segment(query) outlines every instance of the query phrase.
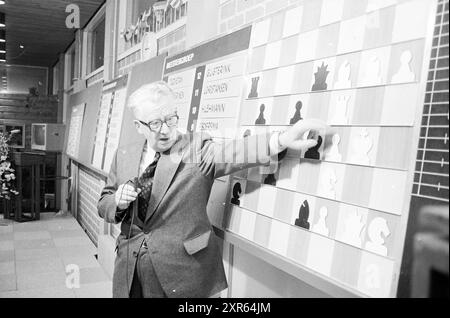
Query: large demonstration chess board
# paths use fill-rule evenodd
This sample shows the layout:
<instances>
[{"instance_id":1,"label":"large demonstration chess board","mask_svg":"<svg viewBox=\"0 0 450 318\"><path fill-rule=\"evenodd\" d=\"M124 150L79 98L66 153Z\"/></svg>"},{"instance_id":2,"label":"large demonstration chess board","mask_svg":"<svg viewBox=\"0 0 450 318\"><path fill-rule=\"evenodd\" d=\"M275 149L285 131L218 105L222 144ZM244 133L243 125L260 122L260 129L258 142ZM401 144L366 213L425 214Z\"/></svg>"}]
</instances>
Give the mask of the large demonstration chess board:
<instances>
[{"instance_id":1,"label":"large demonstration chess board","mask_svg":"<svg viewBox=\"0 0 450 318\"><path fill-rule=\"evenodd\" d=\"M280 155L281 163L276 170L254 168L234 175L229 182L218 183L211 195L211 209L218 207L210 215L214 224L315 274L319 277L355 294L376 297L394 297L396 292L405 236L424 97L426 76L436 5L434 0L314 0L300 1L294 6L255 23L251 28L250 42L245 52L217 59L211 64L194 63L178 69L164 74L179 96L183 122L188 131L202 130L219 132L218 138L244 138L249 135L281 130L306 118L318 118L327 122L330 128L314 137L319 141L317 147L304 152L288 151ZM226 57L231 64L243 67L241 71L215 72ZM224 109L221 115L207 115L211 109ZM205 74L213 74L209 86L202 81ZM220 207L226 197L225 215ZM207 104L209 92L213 97L213 103ZM224 196L224 185L228 186L228 196ZM185 54L173 58L168 62L181 59ZM236 127L232 133L224 127Z\"/></svg>"}]
</instances>

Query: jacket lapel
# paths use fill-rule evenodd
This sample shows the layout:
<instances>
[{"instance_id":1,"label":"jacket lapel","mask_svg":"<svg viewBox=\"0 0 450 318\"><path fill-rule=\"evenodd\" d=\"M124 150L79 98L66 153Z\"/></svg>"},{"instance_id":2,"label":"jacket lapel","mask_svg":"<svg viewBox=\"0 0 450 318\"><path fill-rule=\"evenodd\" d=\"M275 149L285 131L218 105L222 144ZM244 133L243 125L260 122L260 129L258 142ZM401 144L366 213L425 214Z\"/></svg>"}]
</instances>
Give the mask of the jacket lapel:
<instances>
[{"instance_id":1,"label":"jacket lapel","mask_svg":"<svg viewBox=\"0 0 450 318\"><path fill-rule=\"evenodd\" d=\"M168 189L183 157L184 147L187 143L186 135L180 135L178 141L171 149L169 153L163 153L159 159L155 173L150 201L146 216L145 223L151 218Z\"/></svg>"}]
</instances>

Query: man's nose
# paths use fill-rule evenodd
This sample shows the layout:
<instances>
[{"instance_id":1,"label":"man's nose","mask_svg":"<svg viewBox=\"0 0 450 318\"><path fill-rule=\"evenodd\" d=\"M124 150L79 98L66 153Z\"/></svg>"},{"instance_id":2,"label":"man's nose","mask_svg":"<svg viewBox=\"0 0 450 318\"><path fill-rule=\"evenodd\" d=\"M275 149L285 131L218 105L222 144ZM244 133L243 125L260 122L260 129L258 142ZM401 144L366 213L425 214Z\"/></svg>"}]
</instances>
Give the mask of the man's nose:
<instances>
[{"instance_id":1,"label":"man's nose","mask_svg":"<svg viewBox=\"0 0 450 318\"><path fill-rule=\"evenodd\" d=\"M161 128L160 133L162 134L166 134L170 132L170 129L168 125L166 124L168 123L163 122Z\"/></svg>"}]
</instances>

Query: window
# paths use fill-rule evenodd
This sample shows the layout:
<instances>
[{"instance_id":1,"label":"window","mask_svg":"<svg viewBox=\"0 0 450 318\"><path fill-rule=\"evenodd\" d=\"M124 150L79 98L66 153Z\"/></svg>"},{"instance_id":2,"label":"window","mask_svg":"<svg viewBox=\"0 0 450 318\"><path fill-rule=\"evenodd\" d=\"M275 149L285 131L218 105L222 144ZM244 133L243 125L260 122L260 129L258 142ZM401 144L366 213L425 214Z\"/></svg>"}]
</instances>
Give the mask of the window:
<instances>
[{"instance_id":1,"label":"window","mask_svg":"<svg viewBox=\"0 0 450 318\"><path fill-rule=\"evenodd\" d=\"M91 32L90 55L90 66L88 70L88 73L92 72L104 65L104 56L105 34L105 16L96 25Z\"/></svg>"}]
</instances>

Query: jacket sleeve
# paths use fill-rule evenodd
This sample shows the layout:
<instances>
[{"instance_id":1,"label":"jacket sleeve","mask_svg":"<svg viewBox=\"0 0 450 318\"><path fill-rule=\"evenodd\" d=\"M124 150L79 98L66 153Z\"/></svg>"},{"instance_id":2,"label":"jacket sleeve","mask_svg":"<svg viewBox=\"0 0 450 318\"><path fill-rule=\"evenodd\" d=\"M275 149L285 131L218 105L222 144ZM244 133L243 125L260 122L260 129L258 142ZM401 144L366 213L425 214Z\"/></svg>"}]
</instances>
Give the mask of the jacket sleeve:
<instances>
[{"instance_id":1,"label":"jacket sleeve","mask_svg":"<svg viewBox=\"0 0 450 318\"><path fill-rule=\"evenodd\" d=\"M236 139L227 141L220 143L215 142L208 134L202 133L200 139L200 162L199 166L203 175L212 178L218 178L241 170L263 165L268 166L273 158L270 155L270 134L264 134L252 136L242 139Z\"/></svg>"},{"instance_id":2,"label":"jacket sleeve","mask_svg":"<svg viewBox=\"0 0 450 318\"><path fill-rule=\"evenodd\" d=\"M116 171L117 167L117 151L114 156L109 175L108 176L106 184L101 193L97 206L99 216L104 219L108 223L119 223L121 219L120 215L120 211L117 210L117 206L115 200L115 195L118 188Z\"/></svg>"}]
</instances>

